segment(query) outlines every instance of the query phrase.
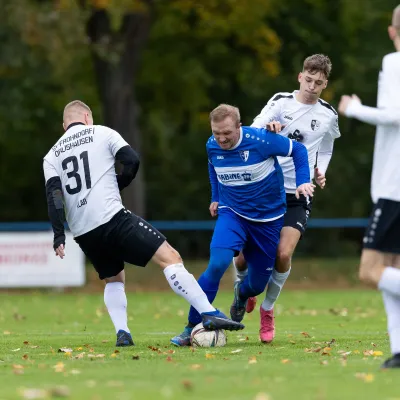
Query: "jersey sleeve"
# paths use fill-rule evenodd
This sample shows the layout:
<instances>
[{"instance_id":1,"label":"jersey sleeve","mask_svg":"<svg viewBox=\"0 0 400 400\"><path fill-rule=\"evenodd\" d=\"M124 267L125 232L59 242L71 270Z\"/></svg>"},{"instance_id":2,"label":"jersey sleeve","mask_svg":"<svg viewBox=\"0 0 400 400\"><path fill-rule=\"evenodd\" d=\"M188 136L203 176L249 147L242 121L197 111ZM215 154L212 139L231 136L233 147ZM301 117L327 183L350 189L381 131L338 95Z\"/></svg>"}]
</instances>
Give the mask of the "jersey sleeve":
<instances>
[{"instance_id":1,"label":"jersey sleeve","mask_svg":"<svg viewBox=\"0 0 400 400\"><path fill-rule=\"evenodd\" d=\"M122 137L119 133L112 129L108 128L109 135L108 136L108 142L109 148L114 157L115 157L117 152L123 147L129 145Z\"/></svg>"},{"instance_id":2,"label":"jersey sleeve","mask_svg":"<svg viewBox=\"0 0 400 400\"><path fill-rule=\"evenodd\" d=\"M334 144L334 139L332 135L333 134L326 133L319 147L317 155L317 166L320 172L324 174L326 173L328 166L332 156Z\"/></svg>"},{"instance_id":3,"label":"jersey sleeve","mask_svg":"<svg viewBox=\"0 0 400 400\"><path fill-rule=\"evenodd\" d=\"M346 110L345 114L346 116L355 118L363 122L373 125L400 125L400 88L399 63L398 54L394 55L392 54L384 57L382 65L382 69L379 76L378 107L370 107L363 105L356 100L352 100Z\"/></svg>"},{"instance_id":4,"label":"jersey sleeve","mask_svg":"<svg viewBox=\"0 0 400 400\"><path fill-rule=\"evenodd\" d=\"M43 168L45 180L45 182L49 181L51 178L55 177L59 177L59 176L56 170L52 164L46 159L44 159L43 164Z\"/></svg>"},{"instance_id":5,"label":"jersey sleeve","mask_svg":"<svg viewBox=\"0 0 400 400\"><path fill-rule=\"evenodd\" d=\"M338 122L338 116L336 115L332 118L329 130L330 136L333 138L331 139L336 139L340 137L341 135Z\"/></svg>"},{"instance_id":6,"label":"jersey sleeve","mask_svg":"<svg viewBox=\"0 0 400 400\"><path fill-rule=\"evenodd\" d=\"M266 131L266 135L264 141L261 143L260 150L262 154L266 159L272 156L281 156L286 157L291 156L293 145L292 141L286 137L272 133L273 132Z\"/></svg>"},{"instance_id":7,"label":"jersey sleeve","mask_svg":"<svg viewBox=\"0 0 400 400\"><path fill-rule=\"evenodd\" d=\"M271 121L275 120L279 121L281 112L281 103L273 100L275 96L273 96L268 102L266 106L262 110L258 116L253 120L252 127L261 128L265 128L267 123L271 122Z\"/></svg>"}]
</instances>

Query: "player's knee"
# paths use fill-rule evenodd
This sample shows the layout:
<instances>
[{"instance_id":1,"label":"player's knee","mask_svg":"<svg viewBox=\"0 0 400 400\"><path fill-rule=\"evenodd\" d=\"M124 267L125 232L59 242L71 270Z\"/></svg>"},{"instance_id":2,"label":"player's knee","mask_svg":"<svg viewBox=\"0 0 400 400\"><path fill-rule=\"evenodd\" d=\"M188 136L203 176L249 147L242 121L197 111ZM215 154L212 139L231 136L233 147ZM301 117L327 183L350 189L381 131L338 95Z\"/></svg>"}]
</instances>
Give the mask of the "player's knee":
<instances>
[{"instance_id":1,"label":"player's knee","mask_svg":"<svg viewBox=\"0 0 400 400\"><path fill-rule=\"evenodd\" d=\"M292 254L292 250L287 247L283 246L278 248L276 263L278 272L285 272L289 269L291 262Z\"/></svg>"},{"instance_id":2,"label":"player's knee","mask_svg":"<svg viewBox=\"0 0 400 400\"><path fill-rule=\"evenodd\" d=\"M242 252L241 251L237 257L235 257L235 266L238 271L242 271L246 269L247 269L247 265L246 261Z\"/></svg>"}]
</instances>

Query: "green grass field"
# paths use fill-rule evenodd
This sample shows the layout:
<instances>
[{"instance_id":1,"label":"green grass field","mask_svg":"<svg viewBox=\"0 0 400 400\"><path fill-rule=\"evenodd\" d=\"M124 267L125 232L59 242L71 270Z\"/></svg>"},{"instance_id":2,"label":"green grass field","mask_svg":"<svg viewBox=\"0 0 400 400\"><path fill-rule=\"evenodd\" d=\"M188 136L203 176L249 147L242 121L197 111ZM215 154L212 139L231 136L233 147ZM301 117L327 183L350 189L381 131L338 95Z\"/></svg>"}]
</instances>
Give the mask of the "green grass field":
<instances>
[{"instance_id":1,"label":"green grass field","mask_svg":"<svg viewBox=\"0 0 400 400\"><path fill-rule=\"evenodd\" d=\"M273 345L262 345L258 339L258 310L245 317L246 330L239 332L228 332L228 343L225 348L208 349L174 348L169 343L169 338L183 328L187 309L185 301L169 292L128 294L130 328L137 346L115 352L113 327L103 304L102 294L56 294L52 293L0 294L0 399L25 399L63 397L94 400L107 399L250 399L263 400L294 399L298 400L349 399L400 399L398 371L380 371L379 366L389 354L389 347L382 301L379 293L374 291L287 291L283 292L277 307L277 335ZM215 302L223 311L228 312L231 296L230 292L222 292ZM57 352L61 348L73 349L68 353Z\"/></svg>"}]
</instances>

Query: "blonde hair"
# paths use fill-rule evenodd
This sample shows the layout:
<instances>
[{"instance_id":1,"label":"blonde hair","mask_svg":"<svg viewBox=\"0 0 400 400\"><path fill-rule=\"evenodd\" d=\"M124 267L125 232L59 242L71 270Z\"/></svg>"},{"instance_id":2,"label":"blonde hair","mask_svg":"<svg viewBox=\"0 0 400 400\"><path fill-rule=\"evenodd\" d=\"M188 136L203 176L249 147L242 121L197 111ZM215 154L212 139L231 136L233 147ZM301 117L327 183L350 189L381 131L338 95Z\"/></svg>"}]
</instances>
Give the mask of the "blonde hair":
<instances>
[{"instance_id":1,"label":"blonde hair","mask_svg":"<svg viewBox=\"0 0 400 400\"><path fill-rule=\"evenodd\" d=\"M396 32L400 32L400 5L399 5L394 9L392 17L392 26L398 31Z\"/></svg>"},{"instance_id":2,"label":"blonde hair","mask_svg":"<svg viewBox=\"0 0 400 400\"><path fill-rule=\"evenodd\" d=\"M87 113L91 114L92 116L92 112L90 108L86 104L79 100L74 100L66 105L64 109L63 115L63 119L64 123L69 121L72 120L78 120L82 118L82 114Z\"/></svg>"},{"instance_id":3,"label":"blonde hair","mask_svg":"<svg viewBox=\"0 0 400 400\"><path fill-rule=\"evenodd\" d=\"M226 104L221 104L210 112L210 122L220 122L224 120L228 117L232 118L232 119L238 126L240 123L240 113L238 108L234 106Z\"/></svg>"}]
</instances>

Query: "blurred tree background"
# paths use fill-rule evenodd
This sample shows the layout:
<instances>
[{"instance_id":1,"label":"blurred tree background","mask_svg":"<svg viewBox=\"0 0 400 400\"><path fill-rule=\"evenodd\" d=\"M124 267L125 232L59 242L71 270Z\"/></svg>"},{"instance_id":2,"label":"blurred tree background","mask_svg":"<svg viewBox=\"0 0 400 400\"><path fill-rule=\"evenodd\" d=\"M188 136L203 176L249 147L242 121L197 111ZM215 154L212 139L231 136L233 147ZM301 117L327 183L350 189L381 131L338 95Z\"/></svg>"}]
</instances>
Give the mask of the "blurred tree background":
<instances>
[{"instance_id":1,"label":"blurred tree background","mask_svg":"<svg viewBox=\"0 0 400 400\"><path fill-rule=\"evenodd\" d=\"M392 11L399 1L389 0L251 0L89 0L0 0L0 171L1 221L47 221L42 158L62 133L62 111L65 104L74 99L81 99L92 107L96 123L103 123L117 129L142 155L141 173L133 186L124 191L124 201L132 210L151 220L207 220L210 194L205 149L205 143L210 134L208 112L222 102L237 105L241 111L243 124L248 125L275 92L292 91L298 87L297 75L306 56L316 53L324 53L330 56L333 66L330 82L322 97L336 107L341 94L357 93L366 105L376 105L377 79L383 55L395 50L386 33ZM355 121L339 118L342 138L337 141L327 176L328 184L324 191L317 190L312 217L368 217L371 206L369 187L375 128ZM302 244L302 251L325 254L354 253L360 244L360 230L323 230L323 243L320 230L310 230ZM205 255L211 233L171 233L171 241L184 253Z\"/></svg>"}]
</instances>

